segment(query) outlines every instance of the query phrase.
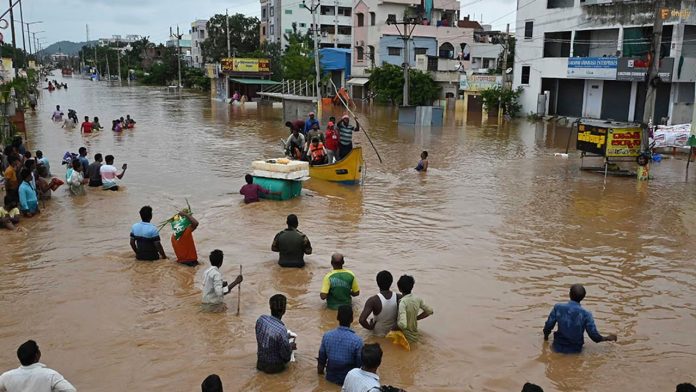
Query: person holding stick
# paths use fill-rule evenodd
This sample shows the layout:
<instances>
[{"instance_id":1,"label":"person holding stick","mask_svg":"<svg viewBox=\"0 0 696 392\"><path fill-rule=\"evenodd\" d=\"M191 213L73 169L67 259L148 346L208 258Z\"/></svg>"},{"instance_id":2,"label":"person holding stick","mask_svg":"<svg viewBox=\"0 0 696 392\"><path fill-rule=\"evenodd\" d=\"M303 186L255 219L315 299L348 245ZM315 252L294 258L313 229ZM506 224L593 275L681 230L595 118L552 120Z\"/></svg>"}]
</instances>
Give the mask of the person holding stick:
<instances>
[{"instance_id":1,"label":"person holding stick","mask_svg":"<svg viewBox=\"0 0 696 392\"><path fill-rule=\"evenodd\" d=\"M360 125L357 121L355 127L350 125L350 119L348 115L344 115L337 125L338 131L340 136L339 151L339 156L337 160L343 159L346 156L352 151L353 146L352 142L353 136L353 132L358 132L360 129Z\"/></svg>"},{"instance_id":2,"label":"person holding stick","mask_svg":"<svg viewBox=\"0 0 696 392\"><path fill-rule=\"evenodd\" d=\"M242 275L238 275L234 281L230 284L224 281L221 273L219 269L223 263L223 252L218 249L211 251L209 258L211 265L203 274L202 299L203 304L212 305L218 305L223 303L224 295L229 294L232 289L243 281Z\"/></svg>"}]
</instances>

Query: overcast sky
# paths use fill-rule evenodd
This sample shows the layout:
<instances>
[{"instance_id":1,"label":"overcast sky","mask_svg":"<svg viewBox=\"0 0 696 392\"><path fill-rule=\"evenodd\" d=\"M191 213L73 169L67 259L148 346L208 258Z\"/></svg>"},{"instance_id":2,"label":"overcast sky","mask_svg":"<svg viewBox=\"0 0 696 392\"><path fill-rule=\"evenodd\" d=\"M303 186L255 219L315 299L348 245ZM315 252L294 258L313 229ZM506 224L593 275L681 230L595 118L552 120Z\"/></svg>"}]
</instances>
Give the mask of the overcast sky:
<instances>
[{"instance_id":1,"label":"overcast sky","mask_svg":"<svg viewBox=\"0 0 696 392\"><path fill-rule=\"evenodd\" d=\"M178 25L187 32L192 21L196 19L208 19L216 13L224 13L227 7L230 13L242 13L247 15L260 17L260 4L258 0L102 0L22 0L25 22L42 21L44 23L32 25L30 30L46 32L36 35L44 37L44 47L61 40L76 41L86 41L85 25L89 23L89 33L90 39L109 37L116 34L120 35L135 34L149 37L154 42L164 42L169 34L169 27ZM484 25L493 22L493 29L504 30L508 21L514 27L516 0L461 0L462 16L470 14L480 21L482 14ZM3 32L8 42L10 35L9 28ZM18 42L21 43L21 36L18 31ZM14 18L19 19L18 9Z\"/></svg>"}]
</instances>

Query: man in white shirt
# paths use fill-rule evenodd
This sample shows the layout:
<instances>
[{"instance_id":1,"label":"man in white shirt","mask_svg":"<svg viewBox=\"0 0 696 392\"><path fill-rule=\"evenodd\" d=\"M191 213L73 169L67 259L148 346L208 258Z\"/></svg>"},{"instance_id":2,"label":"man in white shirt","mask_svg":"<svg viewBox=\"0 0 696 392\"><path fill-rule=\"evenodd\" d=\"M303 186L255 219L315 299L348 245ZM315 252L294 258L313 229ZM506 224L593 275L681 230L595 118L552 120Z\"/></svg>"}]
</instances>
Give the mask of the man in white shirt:
<instances>
[{"instance_id":1,"label":"man in white shirt","mask_svg":"<svg viewBox=\"0 0 696 392\"><path fill-rule=\"evenodd\" d=\"M38 345L35 341L29 340L21 345L16 352L22 366L16 369L8 371L0 375L0 392L76 392L75 387L62 377L62 375L39 362L41 355Z\"/></svg>"},{"instance_id":2,"label":"man in white shirt","mask_svg":"<svg viewBox=\"0 0 696 392\"><path fill-rule=\"evenodd\" d=\"M238 275L236 279L230 284L223 281L222 273L218 270L222 266L224 254L221 250L216 249L212 251L209 258L211 265L203 274L202 301L205 304L213 305L222 304L223 302L224 295L228 294L234 287L241 283L243 279L242 275Z\"/></svg>"},{"instance_id":3,"label":"man in white shirt","mask_svg":"<svg viewBox=\"0 0 696 392\"><path fill-rule=\"evenodd\" d=\"M379 377L376 373L381 363L383 353L379 344L367 344L363 346L361 354L362 358L362 367L353 369L347 373L346 377L341 390L343 392L375 392L380 391L381 386L379 381Z\"/></svg>"},{"instance_id":4,"label":"man in white shirt","mask_svg":"<svg viewBox=\"0 0 696 392\"><path fill-rule=\"evenodd\" d=\"M127 164L123 164L121 173L118 172L115 166L113 166L114 160L114 155L106 155L105 160L106 164L100 167L100 173L102 180L104 190L118 191L118 184L116 180L122 179L124 175L127 168Z\"/></svg>"}]
</instances>

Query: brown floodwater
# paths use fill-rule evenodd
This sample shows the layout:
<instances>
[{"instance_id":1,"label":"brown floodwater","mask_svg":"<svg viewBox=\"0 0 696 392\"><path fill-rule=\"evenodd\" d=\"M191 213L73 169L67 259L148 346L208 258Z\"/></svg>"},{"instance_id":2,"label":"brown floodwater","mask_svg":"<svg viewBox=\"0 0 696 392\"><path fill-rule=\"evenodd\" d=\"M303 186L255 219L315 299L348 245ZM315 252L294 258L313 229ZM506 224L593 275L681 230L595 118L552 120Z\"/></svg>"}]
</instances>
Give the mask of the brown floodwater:
<instances>
[{"instance_id":1,"label":"brown floodwater","mask_svg":"<svg viewBox=\"0 0 696 392\"><path fill-rule=\"evenodd\" d=\"M356 316L367 298L377 292L375 274L383 269L416 276L415 290L436 312L421 323L424 340L409 353L372 336L355 323L356 332L369 341L381 341L385 354L379 371L382 381L412 391L518 391L526 380L539 384L547 391L672 391L677 383L696 380L696 241L695 172L684 182L685 159L667 159L653 166L654 181L639 183L633 178L608 178L580 171L579 153L573 151L567 160L552 155L565 149L567 128L521 120L500 128L450 111L445 128L425 130L396 126L394 109L365 109L362 116L385 162L381 165L368 147L365 185L350 187L310 180L302 196L291 201L244 205L238 192L252 160L279 156L279 139L287 134L278 108L239 109L185 91L182 96L162 88L115 86L68 78L69 89L42 94L37 112L27 114L30 148L44 150L55 176L65 175L59 162L64 152L86 145L91 159L96 152L116 155L116 164L130 164L119 193L89 189L86 197L71 197L61 188L39 216L24 222L29 234L1 233L2 269L0 276L0 370L16 367L15 348L26 339L36 339L43 350L42 361L61 372L81 391L195 391L207 374L218 373L229 391L339 391L316 374L315 360L322 334L336 325L334 312L326 310L318 293L332 253L340 250L361 283L361 295L355 301ZM205 266L182 267L169 260L151 263L134 261L127 237L142 205L152 205L157 223L184 206L187 198L202 226L194 233L202 261L216 247L226 252L223 274L231 281L243 264L241 314L236 316L237 293L227 296L228 312L208 313L201 311L200 277ZM619 334L618 343L593 344L588 338L582 355L565 356L553 353L543 341L542 326L553 304L567 299L568 286L576 281L585 284L589 293L583 304L594 313L600 332ZM280 376L256 372L255 319L268 311L268 297L282 292L290 299L284 323L298 335L298 361ZM302 270L279 268L270 246L275 233L284 228L287 213L296 213L315 250ZM113 118L130 114L138 121L137 128L117 135L108 130L84 137L77 130L65 131L48 119L55 105L76 109L79 117L97 115L108 129ZM430 171L423 175L413 171L422 149L430 151ZM165 251L173 257L169 240L164 241Z\"/></svg>"}]
</instances>

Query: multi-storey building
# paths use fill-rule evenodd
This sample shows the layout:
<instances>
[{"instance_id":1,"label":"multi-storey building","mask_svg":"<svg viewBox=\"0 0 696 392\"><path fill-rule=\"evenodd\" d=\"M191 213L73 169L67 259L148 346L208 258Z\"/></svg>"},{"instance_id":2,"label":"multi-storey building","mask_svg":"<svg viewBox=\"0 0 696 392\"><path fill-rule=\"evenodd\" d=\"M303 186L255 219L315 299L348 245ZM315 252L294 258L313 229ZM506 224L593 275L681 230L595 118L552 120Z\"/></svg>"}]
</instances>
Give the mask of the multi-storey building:
<instances>
[{"instance_id":1,"label":"multi-storey building","mask_svg":"<svg viewBox=\"0 0 696 392\"><path fill-rule=\"evenodd\" d=\"M302 2L295 0L261 0L261 9L260 38L261 42L269 41L278 43L284 48L287 44L286 35L295 30L299 33L306 34L312 27L312 15L304 6ZM316 17L320 36L319 47L351 48L351 38L353 26L352 17L352 0L335 0L323 2L316 11ZM311 2L307 2L308 7Z\"/></svg>"},{"instance_id":2,"label":"multi-storey building","mask_svg":"<svg viewBox=\"0 0 696 392\"><path fill-rule=\"evenodd\" d=\"M179 45L181 52L181 59L185 62L187 66L194 66L193 62L192 53L192 34L184 34L181 39L177 43L177 38L171 38L165 42L165 46L175 48Z\"/></svg>"},{"instance_id":3,"label":"multi-storey building","mask_svg":"<svg viewBox=\"0 0 696 392\"><path fill-rule=\"evenodd\" d=\"M456 97L458 93L460 73L472 68L472 47L477 40L474 36L484 30L479 24L466 18L460 20L460 2L456 0L433 0L432 9L426 10L420 3L413 0L357 0L354 9L354 21L352 69L353 79L349 82L353 96L360 98L365 95L365 86L372 68L380 66L385 63L402 66L405 62L404 55L405 44L400 34L404 31L403 24L397 25L387 23L387 19L401 21L406 17L418 21L408 42L408 62L411 67L430 72L433 77L442 87L442 98ZM488 46L499 52L501 47L492 43L480 42L481 48Z\"/></svg>"},{"instance_id":4,"label":"multi-storey building","mask_svg":"<svg viewBox=\"0 0 696 392\"><path fill-rule=\"evenodd\" d=\"M202 54L201 47L201 43L208 37L207 26L207 20L197 20L191 23L191 62L194 67L198 68L202 68L206 62Z\"/></svg>"},{"instance_id":5,"label":"multi-storey building","mask_svg":"<svg viewBox=\"0 0 696 392\"><path fill-rule=\"evenodd\" d=\"M695 93L696 71L696 12L693 1L668 1L668 7L655 16L655 2L647 0L538 0L518 3L516 30L516 53L513 85L525 88L521 98L524 113L534 112L539 114L608 119L623 121L642 121L646 96L646 71L651 58L652 29L655 17L664 18L660 66L660 80L652 83L657 86L655 112L650 116L657 122L681 123L691 121Z\"/></svg>"}]
</instances>

